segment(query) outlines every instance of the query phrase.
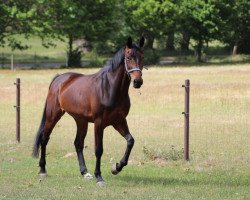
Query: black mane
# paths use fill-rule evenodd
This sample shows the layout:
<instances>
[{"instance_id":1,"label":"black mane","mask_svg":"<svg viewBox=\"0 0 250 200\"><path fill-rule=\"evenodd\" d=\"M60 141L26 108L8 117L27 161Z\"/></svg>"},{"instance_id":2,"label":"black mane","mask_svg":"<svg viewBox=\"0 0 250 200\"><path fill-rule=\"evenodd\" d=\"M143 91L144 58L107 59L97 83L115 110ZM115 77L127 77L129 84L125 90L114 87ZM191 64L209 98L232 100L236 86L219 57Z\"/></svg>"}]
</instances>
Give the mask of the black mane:
<instances>
[{"instance_id":1,"label":"black mane","mask_svg":"<svg viewBox=\"0 0 250 200\"><path fill-rule=\"evenodd\" d=\"M119 50L118 50L113 58L110 63L113 70L117 68L119 66L122 61L124 61L125 56L124 55L124 49L122 48Z\"/></svg>"},{"instance_id":2,"label":"black mane","mask_svg":"<svg viewBox=\"0 0 250 200\"><path fill-rule=\"evenodd\" d=\"M115 69L119 67L120 63L124 61L125 56L124 55L124 48L122 48L117 51L112 59L113 60L107 61L107 62L104 66L102 70L105 71L115 70ZM138 50L140 50L140 48L137 43L133 43L132 48L132 55L134 54L135 56L135 52Z\"/></svg>"},{"instance_id":3,"label":"black mane","mask_svg":"<svg viewBox=\"0 0 250 200\"><path fill-rule=\"evenodd\" d=\"M112 59L112 60L107 61L107 62L103 67L101 71L107 71L107 72L111 70L112 70L112 71L116 69L124 59L124 51L122 50L124 50L122 47L121 49L117 51Z\"/></svg>"}]
</instances>

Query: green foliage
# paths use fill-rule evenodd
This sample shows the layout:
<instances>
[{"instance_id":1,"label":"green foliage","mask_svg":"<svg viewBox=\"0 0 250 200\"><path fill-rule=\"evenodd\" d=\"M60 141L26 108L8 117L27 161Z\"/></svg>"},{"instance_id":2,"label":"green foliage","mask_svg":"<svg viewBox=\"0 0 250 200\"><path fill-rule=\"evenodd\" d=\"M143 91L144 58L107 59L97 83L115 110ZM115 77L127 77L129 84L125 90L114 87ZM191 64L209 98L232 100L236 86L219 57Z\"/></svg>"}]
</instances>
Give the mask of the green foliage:
<instances>
[{"instance_id":1,"label":"green foliage","mask_svg":"<svg viewBox=\"0 0 250 200\"><path fill-rule=\"evenodd\" d=\"M76 59L69 56L78 55L72 52L72 45L73 41L77 39L82 38L90 42L95 46L95 43L101 44L101 46L104 46L109 38L112 37L112 31L116 24L116 22L113 17L115 16L115 7L114 0L101 1L99 0L87 0L82 1L68 0L63 1L59 0L51 0L46 5L48 9L48 16L53 16L48 22L50 28L58 35L62 37L66 37L69 41L69 45L68 49L69 60L74 60ZM79 56L76 58L80 58Z\"/></svg>"},{"instance_id":2,"label":"green foliage","mask_svg":"<svg viewBox=\"0 0 250 200\"><path fill-rule=\"evenodd\" d=\"M54 31L58 34L66 37L70 36L74 39L83 38L87 40L94 41L100 40L100 38L106 39L108 37L108 33L114 28L114 21L111 16L114 12L113 10L114 0L101 1L99 0L86 0L82 1L68 0L63 1L59 0L52 0L48 1L44 0L45 5L48 10L46 15L52 18L48 22L49 27L54 29Z\"/></svg>"},{"instance_id":3,"label":"green foliage","mask_svg":"<svg viewBox=\"0 0 250 200\"><path fill-rule=\"evenodd\" d=\"M193 1L186 0L182 0L179 5L178 14L178 29L182 32L188 32L192 39L194 39L196 42L195 48L197 52L197 57L198 61L202 61L201 60L202 51L204 42L208 42L214 39L217 39L220 35L220 28L222 21L219 15L219 8L218 8L215 0L208 0L210 1L202 0L191 0Z\"/></svg>"},{"instance_id":4,"label":"green foliage","mask_svg":"<svg viewBox=\"0 0 250 200\"><path fill-rule=\"evenodd\" d=\"M238 49L239 53L250 53L250 41L249 37L250 33L250 22L249 18L250 14L250 2L247 0L233 0L228 2L226 1L224 8L225 7L226 7L227 13L225 17L224 18L224 22L225 22L221 29L223 32L223 36L222 41L231 46L231 48L235 45L239 47ZM226 14L222 13L221 15L223 16Z\"/></svg>"},{"instance_id":5,"label":"green foliage","mask_svg":"<svg viewBox=\"0 0 250 200\"><path fill-rule=\"evenodd\" d=\"M35 24L34 21L34 15L35 11L34 4L35 6L34 1L30 0L25 1L19 0L10 0L6 1L0 1L0 11L1 15L0 20L0 46L4 47L5 46L10 46L13 50L16 49L24 49L28 48L28 46L22 43L14 37L13 36L21 33L25 35L25 37L29 37L32 32L33 34Z\"/></svg>"},{"instance_id":6,"label":"green foliage","mask_svg":"<svg viewBox=\"0 0 250 200\"><path fill-rule=\"evenodd\" d=\"M127 24L130 24L132 30L137 32L135 33L145 34L149 36L158 34L157 33L158 27L159 27L161 23L161 19L159 15L156 15L157 12L159 12L161 4L157 1L147 0L143 1L137 0L133 1L127 0L124 3L126 9L125 12L127 12L127 18L126 16Z\"/></svg>"},{"instance_id":7,"label":"green foliage","mask_svg":"<svg viewBox=\"0 0 250 200\"><path fill-rule=\"evenodd\" d=\"M124 3L127 24L131 29L129 33L134 36L138 37L138 35L143 35L146 37L147 41L146 47L153 48L153 43L154 39L162 37L162 33L166 33L167 29L170 29L174 23L174 19L175 7L171 0L164 1L150 0L146 0L142 1L138 0L133 1L129 0L125 0ZM171 14L171 18L169 17Z\"/></svg>"}]
</instances>

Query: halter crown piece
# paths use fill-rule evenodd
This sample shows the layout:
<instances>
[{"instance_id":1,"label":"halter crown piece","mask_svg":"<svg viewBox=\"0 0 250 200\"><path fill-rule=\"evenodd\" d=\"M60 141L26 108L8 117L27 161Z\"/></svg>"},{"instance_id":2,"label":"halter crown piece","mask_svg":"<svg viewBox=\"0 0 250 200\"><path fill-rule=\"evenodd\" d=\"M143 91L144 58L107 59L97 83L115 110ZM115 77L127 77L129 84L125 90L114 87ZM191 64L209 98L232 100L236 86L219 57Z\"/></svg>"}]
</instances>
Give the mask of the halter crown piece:
<instances>
[{"instance_id":1,"label":"halter crown piece","mask_svg":"<svg viewBox=\"0 0 250 200\"><path fill-rule=\"evenodd\" d=\"M125 68L127 73L129 77L130 78L131 78L130 75L131 72L136 71L140 71L142 73L141 69L137 67L132 69L128 69L128 66L126 61L126 57L124 58Z\"/></svg>"}]
</instances>

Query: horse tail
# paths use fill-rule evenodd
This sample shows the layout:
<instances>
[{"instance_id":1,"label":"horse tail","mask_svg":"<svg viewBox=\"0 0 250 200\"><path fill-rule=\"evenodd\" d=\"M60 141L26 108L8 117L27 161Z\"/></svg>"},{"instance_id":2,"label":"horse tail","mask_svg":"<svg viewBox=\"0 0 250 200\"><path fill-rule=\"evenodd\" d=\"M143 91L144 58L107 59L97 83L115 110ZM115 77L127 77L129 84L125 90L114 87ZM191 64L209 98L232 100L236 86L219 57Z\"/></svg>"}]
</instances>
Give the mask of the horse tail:
<instances>
[{"instance_id":1,"label":"horse tail","mask_svg":"<svg viewBox=\"0 0 250 200\"><path fill-rule=\"evenodd\" d=\"M41 145L42 135L43 137L44 128L46 120L46 108L47 100L46 100L43 113L42 119L38 130L35 138L33 149L32 156L36 158L38 157L39 153L39 149ZM51 82L51 83L49 87L50 88L54 80L59 76L61 75L57 74L53 79Z\"/></svg>"},{"instance_id":2,"label":"horse tail","mask_svg":"<svg viewBox=\"0 0 250 200\"><path fill-rule=\"evenodd\" d=\"M34 143L32 156L34 157L38 157L39 153L39 149L41 145L41 142L43 134L46 118L46 103L45 103L42 119L38 130L35 138L35 142Z\"/></svg>"}]
</instances>

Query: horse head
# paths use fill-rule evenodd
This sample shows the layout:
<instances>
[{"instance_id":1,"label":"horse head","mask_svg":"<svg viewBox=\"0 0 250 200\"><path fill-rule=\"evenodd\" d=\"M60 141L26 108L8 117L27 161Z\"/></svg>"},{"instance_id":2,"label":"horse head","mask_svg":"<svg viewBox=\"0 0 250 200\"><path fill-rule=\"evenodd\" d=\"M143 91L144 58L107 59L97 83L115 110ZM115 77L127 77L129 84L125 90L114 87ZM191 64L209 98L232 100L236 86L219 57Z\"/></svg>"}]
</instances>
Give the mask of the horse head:
<instances>
[{"instance_id":1,"label":"horse head","mask_svg":"<svg viewBox=\"0 0 250 200\"><path fill-rule=\"evenodd\" d=\"M144 37L141 37L139 43L133 43L131 37L129 37L127 41L126 47L124 49L124 53L125 57L124 60L126 71L131 79L131 74L134 80L133 83L134 88L140 88L143 83L142 75L142 71L144 64L144 58L143 51L140 49L143 47L144 43Z\"/></svg>"}]
</instances>

